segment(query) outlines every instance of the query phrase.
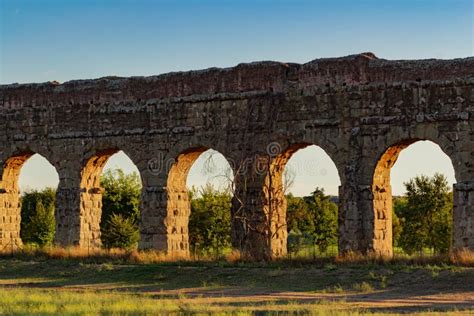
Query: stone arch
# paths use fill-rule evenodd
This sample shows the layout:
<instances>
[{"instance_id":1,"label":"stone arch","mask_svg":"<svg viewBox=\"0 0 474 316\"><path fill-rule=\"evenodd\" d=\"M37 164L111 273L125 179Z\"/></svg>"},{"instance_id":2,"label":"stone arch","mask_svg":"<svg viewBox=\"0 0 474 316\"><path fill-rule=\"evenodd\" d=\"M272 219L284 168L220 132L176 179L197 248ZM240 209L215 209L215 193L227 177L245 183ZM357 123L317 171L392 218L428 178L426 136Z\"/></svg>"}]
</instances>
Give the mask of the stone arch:
<instances>
[{"instance_id":1,"label":"stone arch","mask_svg":"<svg viewBox=\"0 0 474 316\"><path fill-rule=\"evenodd\" d=\"M292 144L277 154L273 155L270 147L267 148L268 153L273 156L268 165L268 171L265 176L263 187L263 207L267 223L263 226L270 230L265 234L269 239L272 257L281 257L286 255L287 251L287 238L286 215L287 204L285 196L283 173L288 162L295 153L300 150L314 145L320 148L324 151L334 164L338 172L339 179L341 179L341 172L337 165L335 160L328 153L323 147L316 144L305 142Z\"/></svg>"},{"instance_id":2,"label":"stone arch","mask_svg":"<svg viewBox=\"0 0 474 316\"><path fill-rule=\"evenodd\" d=\"M411 145L419 141L429 141L438 146L440 150L448 156L456 174L456 169L453 160L437 142L430 139L422 138L408 138L395 143L386 148L379 156L373 169L371 190L373 213L371 214L372 228L372 244L370 248L378 255L390 257L393 255L392 222L392 210L393 206L392 201L391 174L391 169L395 164L401 152Z\"/></svg>"},{"instance_id":3,"label":"stone arch","mask_svg":"<svg viewBox=\"0 0 474 316\"><path fill-rule=\"evenodd\" d=\"M21 218L21 203L19 181L21 170L28 159L37 154L46 159L50 165L55 166L49 161L52 161L40 153L27 149L12 154L3 162L0 184L0 250L12 250L21 248L23 244L20 236Z\"/></svg>"},{"instance_id":4,"label":"stone arch","mask_svg":"<svg viewBox=\"0 0 474 316\"><path fill-rule=\"evenodd\" d=\"M80 175L80 227L79 246L87 248L96 248L101 246L101 236L100 225L102 213L102 197L104 190L101 184L101 176L105 166L109 160L108 159L122 150L118 148L111 148L109 149L98 150L85 159L85 163L82 168ZM136 165L134 161L124 152L127 157Z\"/></svg>"},{"instance_id":5,"label":"stone arch","mask_svg":"<svg viewBox=\"0 0 474 316\"><path fill-rule=\"evenodd\" d=\"M189 218L191 211L191 205L186 184L189 172L191 168L198 158L205 152L213 148L205 146L196 146L182 151L173 161L169 169L168 176L166 182L166 190L167 196L165 225L166 229L167 253L181 257L185 257L189 256L189 241L188 228ZM219 150L214 150L225 157L227 162L229 161Z\"/></svg>"},{"instance_id":6,"label":"stone arch","mask_svg":"<svg viewBox=\"0 0 474 316\"><path fill-rule=\"evenodd\" d=\"M459 135L452 135L452 133L442 131L444 127L437 124L431 124L429 125L415 126L407 128L397 126L391 127L390 132L385 135L381 135L375 139L365 139L369 145L363 150L370 152L370 155L362 157L363 161L371 168L364 168L362 175L364 181L372 182L376 168L384 154L391 150L395 150L398 152L392 156L398 158L401 151L416 142L421 141L428 141L433 143L438 146L441 151L450 159L454 170L456 181L464 181L467 174L463 162L465 159L460 155L462 144L459 140Z\"/></svg>"}]
</instances>

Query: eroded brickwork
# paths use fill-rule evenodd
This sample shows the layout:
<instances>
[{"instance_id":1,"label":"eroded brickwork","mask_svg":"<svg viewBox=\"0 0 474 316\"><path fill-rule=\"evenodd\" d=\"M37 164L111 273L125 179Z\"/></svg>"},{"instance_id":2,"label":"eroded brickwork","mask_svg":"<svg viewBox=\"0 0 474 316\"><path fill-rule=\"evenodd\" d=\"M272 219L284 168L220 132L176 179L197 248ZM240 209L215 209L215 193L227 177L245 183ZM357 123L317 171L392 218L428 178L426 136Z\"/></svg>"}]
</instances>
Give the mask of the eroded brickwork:
<instances>
[{"instance_id":1,"label":"eroded brickwork","mask_svg":"<svg viewBox=\"0 0 474 316\"><path fill-rule=\"evenodd\" d=\"M98 180L104 164L112 153L123 150L138 167L143 184L141 207L141 248L151 248L186 257L189 253L187 226L190 208L186 187L186 176L195 159L206 149L218 150L229 161L235 174L233 208L233 245L256 258L270 258L286 255L286 203L283 195L281 175L286 162L297 149L312 144L319 146L333 159L341 179L339 214L339 244L341 253L350 250L388 255L392 254L390 170L401 150L417 140L432 140L451 158L456 174L454 209L454 247L474 249L474 159L474 59L393 61L378 59L371 52L340 58L320 59L304 64L269 62L242 64L232 68L166 74L161 76L124 78L108 77L92 80L79 80L62 83L0 85L0 174L0 210L1 248L20 243L19 236L20 219L17 181L20 167L31 154L39 153L57 168L60 180L57 196L56 214L57 226L56 242L62 245L100 246L101 189Z\"/></svg>"}]
</instances>

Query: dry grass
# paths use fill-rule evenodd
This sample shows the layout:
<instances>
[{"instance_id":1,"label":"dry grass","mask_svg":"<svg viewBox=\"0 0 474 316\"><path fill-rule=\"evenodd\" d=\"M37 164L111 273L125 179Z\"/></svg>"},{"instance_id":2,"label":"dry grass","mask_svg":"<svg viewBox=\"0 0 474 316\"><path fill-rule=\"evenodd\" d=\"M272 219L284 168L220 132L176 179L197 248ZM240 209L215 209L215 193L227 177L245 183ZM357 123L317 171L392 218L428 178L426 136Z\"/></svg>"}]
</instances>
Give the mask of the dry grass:
<instances>
[{"instance_id":1,"label":"dry grass","mask_svg":"<svg viewBox=\"0 0 474 316\"><path fill-rule=\"evenodd\" d=\"M462 249L464 250L459 250L452 253L450 257L450 260L453 264L463 266L467 266L474 267L474 251L466 250L468 249Z\"/></svg>"},{"instance_id":2,"label":"dry grass","mask_svg":"<svg viewBox=\"0 0 474 316\"><path fill-rule=\"evenodd\" d=\"M12 257L17 258L34 258L76 260L103 262L107 261L140 264L147 264L179 262L213 262L217 261L230 263L247 262L253 261L236 250L220 257L210 256L194 256L191 258L169 255L163 252L159 252L151 250L141 251L137 250L111 249L102 249L98 248L92 249L73 247L64 248L58 247L48 247L42 248L26 246L24 248L11 252L0 252L0 258ZM467 267L474 267L474 251L465 249L456 251L448 255L417 255L413 256L401 255L394 255L392 258L380 256L373 254L363 254L356 252L348 252L343 255L331 257L312 258L314 257L292 259L288 258L281 258L273 261L289 265L309 264L307 263L323 265L330 263L341 265L348 264L391 264L425 265L448 264Z\"/></svg>"},{"instance_id":3,"label":"dry grass","mask_svg":"<svg viewBox=\"0 0 474 316\"><path fill-rule=\"evenodd\" d=\"M474 267L474 251L466 249L462 249L445 255L403 255L397 254L390 258L390 257L379 256L374 254L366 254L366 255L356 252L348 252L343 255L339 255L334 258L335 262L339 264L357 264L378 263L382 264L389 263L397 264L398 263L402 263L410 265L422 265L445 264L450 264L467 267Z\"/></svg>"},{"instance_id":4,"label":"dry grass","mask_svg":"<svg viewBox=\"0 0 474 316\"><path fill-rule=\"evenodd\" d=\"M105 249L97 248L91 249L75 247L69 247L65 248L57 247L48 247L42 248L25 246L25 247L14 252L6 252L0 253L0 257L15 257L22 258L26 257L37 258L72 260L83 260L101 261L105 260L118 261L122 261L132 263L156 263L182 261L188 259L181 257L167 255L163 252L151 251L140 251L134 250L130 251L122 249Z\"/></svg>"},{"instance_id":5,"label":"dry grass","mask_svg":"<svg viewBox=\"0 0 474 316\"><path fill-rule=\"evenodd\" d=\"M227 262L233 263L242 261L242 256L240 251L236 250L232 250L225 258Z\"/></svg>"}]
</instances>

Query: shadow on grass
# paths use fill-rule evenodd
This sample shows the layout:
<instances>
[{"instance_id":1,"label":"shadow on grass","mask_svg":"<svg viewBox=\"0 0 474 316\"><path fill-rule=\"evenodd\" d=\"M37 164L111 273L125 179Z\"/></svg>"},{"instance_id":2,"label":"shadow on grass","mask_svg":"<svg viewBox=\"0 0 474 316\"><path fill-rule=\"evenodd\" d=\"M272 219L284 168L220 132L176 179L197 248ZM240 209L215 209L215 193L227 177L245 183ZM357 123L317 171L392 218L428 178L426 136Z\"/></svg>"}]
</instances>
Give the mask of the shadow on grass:
<instances>
[{"instance_id":1,"label":"shadow on grass","mask_svg":"<svg viewBox=\"0 0 474 316\"><path fill-rule=\"evenodd\" d=\"M464 309L474 305L474 268L465 268L449 266L403 266L395 264L339 265L330 264L322 265L305 264L298 266L292 266L272 264L223 263L198 263L128 264L92 263L63 260L27 261L12 259L1 259L0 264L0 287L46 288L66 288L72 290L109 290L151 295L158 298L201 297L217 298L224 297L244 299L242 302L228 302L222 304L249 304L245 299L260 296L263 301L270 300L286 304L290 302L313 303L322 300L344 300L348 302L374 304L367 308L372 312L401 312ZM456 301L431 300L423 296L438 294L459 294L461 298ZM395 302L407 302L405 306L396 306ZM380 306L384 302L391 303L395 306ZM367 290L362 294L361 289Z\"/></svg>"}]
</instances>

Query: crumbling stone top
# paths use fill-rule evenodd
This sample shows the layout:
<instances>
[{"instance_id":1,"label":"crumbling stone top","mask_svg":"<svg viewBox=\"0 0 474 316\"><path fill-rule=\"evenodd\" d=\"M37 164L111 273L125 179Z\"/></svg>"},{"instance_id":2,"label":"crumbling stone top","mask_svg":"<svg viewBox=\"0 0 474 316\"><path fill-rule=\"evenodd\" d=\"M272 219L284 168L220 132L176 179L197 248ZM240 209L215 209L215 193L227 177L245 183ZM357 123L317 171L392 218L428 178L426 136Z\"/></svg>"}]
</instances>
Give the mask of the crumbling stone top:
<instances>
[{"instance_id":1,"label":"crumbling stone top","mask_svg":"<svg viewBox=\"0 0 474 316\"><path fill-rule=\"evenodd\" d=\"M391 60L379 59L373 53L367 52L344 57L316 59L304 64L275 62L270 61L247 63L228 68L211 68L203 70L171 73L146 77L108 77L86 80L72 80L61 84L55 81L42 83L0 85L0 106L13 103L19 105L37 103L41 100L49 102L62 101L66 98L83 100L88 98L93 102L111 102L119 100L182 97L197 95L209 95L227 93L238 93L254 91L283 92L291 85L303 87L325 85L362 85L372 83L390 83L402 81L419 81L450 80L474 77L474 57L446 60L431 59L421 60Z\"/></svg>"}]
</instances>

